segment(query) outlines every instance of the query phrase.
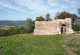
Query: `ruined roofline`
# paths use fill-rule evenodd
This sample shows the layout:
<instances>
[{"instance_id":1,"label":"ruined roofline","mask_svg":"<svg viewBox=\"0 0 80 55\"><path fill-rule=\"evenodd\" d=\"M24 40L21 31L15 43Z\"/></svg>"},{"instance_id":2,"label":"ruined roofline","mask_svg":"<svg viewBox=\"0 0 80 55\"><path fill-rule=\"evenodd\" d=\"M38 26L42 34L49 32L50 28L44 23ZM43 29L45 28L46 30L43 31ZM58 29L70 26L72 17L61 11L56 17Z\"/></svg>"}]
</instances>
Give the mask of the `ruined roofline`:
<instances>
[{"instance_id":1,"label":"ruined roofline","mask_svg":"<svg viewBox=\"0 0 80 55\"><path fill-rule=\"evenodd\" d=\"M66 22L71 22L71 18L67 18L65 19L57 19L50 21L36 21L35 24L42 23L60 23L64 24Z\"/></svg>"},{"instance_id":2,"label":"ruined roofline","mask_svg":"<svg viewBox=\"0 0 80 55\"><path fill-rule=\"evenodd\" d=\"M58 21L62 21L71 20L71 18L67 18L63 19L54 19L50 21L35 21L38 22L49 22Z\"/></svg>"},{"instance_id":3,"label":"ruined roofline","mask_svg":"<svg viewBox=\"0 0 80 55\"><path fill-rule=\"evenodd\" d=\"M66 18L66 19L56 19L56 20L52 20L52 21L37 21L35 23L34 35L55 35L55 34L61 34L61 27L64 27L64 28L66 30L64 33L68 34L68 33L73 33L73 30L72 31L71 18ZM65 27L61 25L63 24L66 25ZM63 30L63 29L62 30Z\"/></svg>"}]
</instances>

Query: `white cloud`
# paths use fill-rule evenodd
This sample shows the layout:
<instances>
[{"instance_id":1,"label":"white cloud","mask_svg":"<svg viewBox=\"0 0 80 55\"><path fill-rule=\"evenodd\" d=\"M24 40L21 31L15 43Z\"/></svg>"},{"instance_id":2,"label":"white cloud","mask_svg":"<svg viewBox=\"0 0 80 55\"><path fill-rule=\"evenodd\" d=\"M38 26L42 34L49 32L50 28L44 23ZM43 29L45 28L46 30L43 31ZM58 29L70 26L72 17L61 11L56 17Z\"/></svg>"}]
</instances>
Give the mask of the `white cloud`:
<instances>
[{"instance_id":1,"label":"white cloud","mask_svg":"<svg viewBox=\"0 0 80 55\"><path fill-rule=\"evenodd\" d=\"M21 12L25 12L25 10L24 10L19 7L14 6L8 3L6 3L0 2L0 6L1 6L11 9Z\"/></svg>"},{"instance_id":2,"label":"white cloud","mask_svg":"<svg viewBox=\"0 0 80 55\"><path fill-rule=\"evenodd\" d=\"M20 6L27 7L30 9L34 10L38 10L42 9L43 5L42 5L40 0L15 0L15 3Z\"/></svg>"},{"instance_id":3,"label":"white cloud","mask_svg":"<svg viewBox=\"0 0 80 55\"><path fill-rule=\"evenodd\" d=\"M60 2L61 0L11 0L14 1L14 4L12 4L8 2L9 3L0 2L0 5L8 8L16 10L22 12L27 13L26 11L28 11L28 9L32 10L31 13L28 13L29 14L33 15L31 16L41 15L45 15L47 13L51 13L53 16L56 12L61 11L63 11L67 9L65 7L61 7L65 4L61 5L63 4L60 4ZM73 1L75 0L63 0L64 1L68 4L72 4L70 5L73 6L75 5L71 5L76 3ZM45 4L46 1L47 4ZM71 9L70 11L72 11ZM53 9L53 7L54 7L54 8ZM69 6L69 8L70 8L70 7ZM64 8L65 8L65 9L64 10ZM30 11L29 10L29 12L30 12Z\"/></svg>"},{"instance_id":4,"label":"white cloud","mask_svg":"<svg viewBox=\"0 0 80 55\"><path fill-rule=\"evenodd\" d=\"M52 5L57 6L58 0L47 0L49 1L46 0L45 1L43 0L14 0L14 4L12 5L8 3L4 3L0 2L0 6L1 5L8 8L16 10L22 12L24 12L28 9L26 8L33 10L32 13L34 13L37 14L35 13L43 15L49 12L52 13L53 10L50 10L49 7L54 6ZM46 1L47 1L48 4L49 4L49 6L45 5L44 2ZM15 3L17 6L14 6Z\"/></svg>"},{"instance_id":5,"label":"white cloud","mask_svg":"<svg viewBox=\"0 0 80 55\"><path fill-rule=\"evenodd\" d=\"M33 10L34 13L39 13L43 14L47 12L48 12L48 6L44 5L43 1L44 2L43 0L15 0L15 3L19 6L26 7L32 10Z\"/></svg>"},{"instance_id":6,"label":"white cloud","mask_svg":"<svg viewBox=\"0 0 80 55\"><path fill-rule=\"evenodd\" d=\"M70 0L63 0L66 2L70 2Z\"/></svg>"},{"instance_id":7,"label":"white cloud","mask_svg":"<svg viewBox=\"0 0 80 55\"><path fill-rule=\"evenodd\" d=\"M59 0L48 0L48 4L51 6L57 6L59 2Z\"/></svg>"},{"instance_id":8,"label":"white cloud","mask_svg":"<svg viewBox=\"0 0 80 55\"><path fill-rule=\"evenodd\" d=\"M76 0L64 0L65 2L71 4L75 4L76 2Z\"/></svg>"}]
</instances>

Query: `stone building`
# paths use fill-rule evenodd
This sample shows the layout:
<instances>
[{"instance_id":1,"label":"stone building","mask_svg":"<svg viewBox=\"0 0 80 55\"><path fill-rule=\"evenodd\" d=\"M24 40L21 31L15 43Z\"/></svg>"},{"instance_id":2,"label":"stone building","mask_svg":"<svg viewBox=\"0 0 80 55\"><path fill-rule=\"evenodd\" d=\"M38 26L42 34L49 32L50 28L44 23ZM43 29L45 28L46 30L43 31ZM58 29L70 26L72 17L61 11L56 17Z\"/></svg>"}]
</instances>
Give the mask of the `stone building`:
<instances>
[{"instance_id":1,"label":"stone building","mask_svg":"<svg viewBox=\"0 0 80 55\"><path fill-rule=\"evenodd\" d=\"M65 19L58 19L50 21L36 21L35 24L34 35L51 35L58 34L67 33L65 34L73 33L71 22L71 18L67 18Z\"/></svg>"}]
</instances>

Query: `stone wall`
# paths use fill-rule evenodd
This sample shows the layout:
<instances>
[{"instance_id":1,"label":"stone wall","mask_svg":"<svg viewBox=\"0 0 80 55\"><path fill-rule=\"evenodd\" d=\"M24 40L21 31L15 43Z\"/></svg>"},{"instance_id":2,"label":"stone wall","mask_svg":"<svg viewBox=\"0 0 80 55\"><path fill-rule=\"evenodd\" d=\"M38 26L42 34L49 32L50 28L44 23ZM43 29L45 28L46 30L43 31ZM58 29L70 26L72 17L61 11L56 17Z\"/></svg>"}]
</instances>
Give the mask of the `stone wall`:
<instances>
[{"instance_id":1,"label":"stone wall","mask_svg":"<svg viewBox=\"0 0 80 55\"><path fill-rule=\"evenodd\" d=\"M35 24L34 34L37 35L50 35L57 34L61 34L61 24L66 24L67 25L66 28L66 33L72 33L73 31L72 32L71 19L69 18L65 19L59 19L51 21L36 21Z\"/></svg>"}]
</instances>

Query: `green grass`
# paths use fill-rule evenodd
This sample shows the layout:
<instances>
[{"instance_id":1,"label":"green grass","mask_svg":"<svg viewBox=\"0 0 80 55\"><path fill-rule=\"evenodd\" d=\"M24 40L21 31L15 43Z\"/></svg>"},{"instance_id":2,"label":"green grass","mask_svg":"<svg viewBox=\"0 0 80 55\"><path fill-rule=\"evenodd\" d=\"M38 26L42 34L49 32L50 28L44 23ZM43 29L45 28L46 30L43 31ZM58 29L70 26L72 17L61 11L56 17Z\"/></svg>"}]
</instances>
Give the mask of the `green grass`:
<instances>
[{"instance_id":1,"label":"green grass","mask_svg":"<svg viewBox=\"0 0 80 55\"><path fill-rule=\"evenodd\" d=\"M66 40L64 41L67 49L66 51L68 51L67 54L68 55L69 54L70 55L74 55L72 54L76 55L80 55L80 34L74 34L66 36L65 37L64 39Z\"/></svg>"},{"instance_id":2,"label":"green grass","mask_svg":"<svg viewBox=\"0 0 80 55\"><path fill-rule=\"evenodd\" d=\"M0 37L0 55L64 55L65 52L64 51L63 45L64 43L63 37L59 35L55 35L43 36L36 36L29 34L18 34L20 35L6 36Z\"/></svg>"}]
</instances>

